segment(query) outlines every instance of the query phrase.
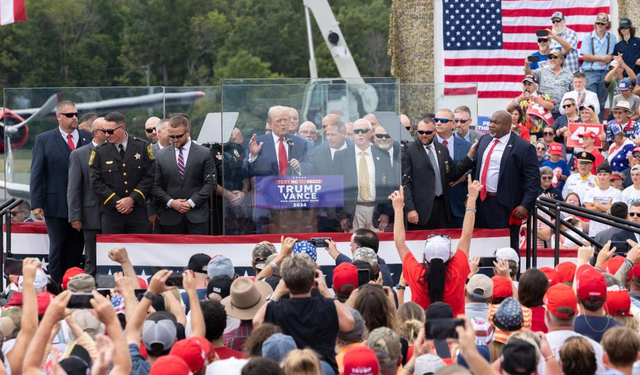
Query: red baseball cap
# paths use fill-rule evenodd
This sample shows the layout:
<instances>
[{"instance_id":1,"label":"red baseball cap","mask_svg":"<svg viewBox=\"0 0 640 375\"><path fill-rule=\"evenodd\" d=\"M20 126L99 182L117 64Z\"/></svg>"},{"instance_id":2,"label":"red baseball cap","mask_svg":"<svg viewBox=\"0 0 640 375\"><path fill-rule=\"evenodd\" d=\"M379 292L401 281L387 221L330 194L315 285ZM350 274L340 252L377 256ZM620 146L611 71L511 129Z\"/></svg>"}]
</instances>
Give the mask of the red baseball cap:
<instances>
[{"instance_id":1,"label":"red baseball cap","mask_svg":"<svg viewBox=\"0 0 640 375\"><path fill-rule=\"evenodd\" d=\"M207 358L208 363L212 363L215 359L216 352L211 344L206 338L202 337L191 336L190 339L199 342L205 352L206 360Z\"/></svg>"},{"instance_id":2,"label":"red baseball cap","mask_svg":"<svg viewBox=\"0 0 640 375\"><path fill-rule=\"evenodd\" d=\"M508 279L503 276L496 275L491 278L493 285L493 298L498 299L500 298L505 299L513 296L513 286L512 281Z\"/></svg>"},{"instance_id":3,"label":"red baseball cap","mask_svg":"<svg viewBox=\"0 0 640 375\"><path fill-rule=\"evenodd\" d=\"M567 261L558 264L555 268L555 270L560 277L561 282L573 282L576 270L576 266L573 262Z\"/></svg>"},{"instance_id":4,"label":"red baseball cap","mask_svg":"<svg viewBox=\"0 0 640 375\"><path fill-rule=\"evenodd\" d=\"M340 374L349 375L379 375L379 361L374 351L366 346L360 346L348 350L344 356L343 361L343 370Z\"/></svg>"},{"instance_id":5,"label":"red baseball cap","mask_svg":"<svg viewBox=\"0 0 640 375\"><path fill-rule=\"evenodd\" d=\"M557 284L562 282L561 278L557 272L552 268L548 267L542 267L538 269L543 272L547 277L549 282L549 286L553 286Z\"/></svg>"},{"instance_id":6,"label":"red baseball cap","mask_svg":"<svg viewBox=\"0 0 640 375\"><path fill-rule=\"evenodd\" d=\"M637 282L640 283L640 269L640 265L634 265L633 269L630 272L630 276L631 274L632 278L634 277L637 279L639 279Z\"/></svg>"},{"instance_id":7,"label":"red baseball cap","mask_svg":"<svg viewBox=\"0 0 640 375\"><path fill-rule=\"evenodd\" d=\"M595 138L596 136L596 134L592 131L586 131L583 133L578 135L578 137L582 138L587 137Z\"/></svg>"},{"instance_id":8,"label":"red baseball cap","mask_svg":"<svg viewBox=\"0 0 640 375\"><path fill-rule=\"evenodd\" d=\"M618 255L616 255L604 264L603 267L606 272L612 275L615 275L624 262L626 258L622 256ZM633 276L631 272L628 275L628 277L627 282L631 280L632 276Z\"/></svg>"},{"instance_id":9,"label":"red baseball cap","mask_svg":"<svg viewBox=\"0 0 640 375\"><path fill-rule=\"evenodd\" d=\"M554 142L550 144L549 149L549 154L552 155L562 155L562 145L559 143Z\"/></svg>"},{"instance_id":10,"label":"red baseball cap","mask_svg":"<svg viewBox=\"0 0 640 375\"><path fill-rule=\"evenodd\" d=\"M632 150L632 154L639 153L640 153L640 147L636 147Z\"/></svg>"},{"instance_id":11,"label":"red baseball cap","mask_svg":"<svg viewBox=\"0 0 640 375\"><path fill-rule=\"evenodd\" d=\"M67 269L63 276L62 281L62 285L61 285L63 290L66 290L69 280L75 276L82 274L85 274L84 270L78 267L74 267Z\"/></svg>"},{"instance_id":12,"label":"red baseball cap","mask_svg":"<svg viewBox=\"0 0 640 375\"><path fill-rule=\"evenodd\" d=\"M191 338L187 338L176 342L171 348L170 355L175 355L183 359L187 364L192 372L197 372L205 366L206 356L205 348L197 341Z\"/></svg>"},{"instance_id":13,"label":"red baseball cap","mask_svg":"<svg viewBox=\"0 0 640 375\"><path fill-rule=\"evenodd\" d=\"M333 275L333 287L334 291L344 293L350 293L358 287L358 280L357 267L352 264L347 262L343 262L334 268Z\"/></svg>"},{"instance_id":14,"label":"red baseball cap","mask_svg":"<svg viewBox=\"0 0 640 375\"><path fill-rule=\"evenodd\" d=\"M149 375L191 375L192 373L187 363L180 357L176 355L168 355L159 357L149 371Z\"/></svg>"},{"instance_id":15,"label":"red baseball cap","mask_svg":"<svg viewBox=\"0 0 640 375\"><path fill-rule=\"evenodd\" d=\"M630 295L628 291L617 286L615 286L607 290L607 299L605 303L605 310L609 315L616 316L626 316L633 317L634 315L630 313L631 301Z\"/></svg>"},{"instance_id":16,"label":"red baseball cap","mask_svg":"<svg viewBox=\"0 0 640 375\"><path fill-rule=\"evenodd\" d=\"M606 299L607 293L607 287L604 275L594 268L589 268L580 274L576 282L576 291L579 298L583 301L594 298Z\"/></svg>"},{"instance_id":17,"label":"red baseball cap","mask_svg":"<svg viewBox=\"0 0 640 375\"><path fill-rule=\"evenodd\" d=\"M558 317L566 319L577 313L577 303L578 303L576 295L571 287L563 283L559 283L549 288L544 297L544 303L548 312ZM564 307L569 308L574 312L571 315L559 312L558 310Z\"/></svg>"}]
</instances>

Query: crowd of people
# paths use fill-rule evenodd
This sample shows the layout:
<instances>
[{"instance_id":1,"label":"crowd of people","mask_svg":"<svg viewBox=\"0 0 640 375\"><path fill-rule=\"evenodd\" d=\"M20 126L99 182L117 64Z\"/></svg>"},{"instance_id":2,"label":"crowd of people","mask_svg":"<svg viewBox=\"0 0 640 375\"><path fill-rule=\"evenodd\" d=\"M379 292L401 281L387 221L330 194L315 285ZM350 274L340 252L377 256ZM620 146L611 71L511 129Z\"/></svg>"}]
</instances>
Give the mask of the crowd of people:
<instances>
[{"instance_id":1,"label":"crowd of people","mask_svg":"<svg viewBox=\"0 0 640 375\"><path fill-rule=\"evenodd\" d=\"M564 216L569 231L586 233L602 246L590 247L561 236L560 247L577 249L576 261L520 272L520 231L533 214L551 220L534 206L541 195L640 224L640 80L640 42L630 19L619 20L618 38L611 32L609 15L601 13L578 51L578 39L560 11L551 14L552 29L536 33L539 49L524 61L523 92L491 116L487 135L473 129L469 107L441 108L412 120L401 114L397 125L414 137L414 142L398 142L393 124L383 123L372 113L347 124L336 114L327 114L320 123L302 122L295 108L275 105L269 109L264 134L247 136L235 127L228 142L218 148L198 144L191 137L191 119L183 113L145 122L146 140L128 134L126 117L119 113L79 116L75 102L60 101L55 110L58 127L35 137L30 181L30 201L13 208L13 221L45 220L50 243L47 273L37 259L27 258L0 298L3 342L0 373L227 374L537 374L640 374L640 237L635 231L618 229L578 216ZM96 235L101 234L221 234L214 229L224 221L225 234L328 232L352 232L350 258L328 239L325 248L284 235L279 250L266 240L255 245L252 255L253 276L238 276L230 259L220 255L195 254L186 263L182 274L156 269L149 283L137 277L124 247L111 250L108 257L123 268L113 276L113 286L103 288L96 281ZM335 207L284 207L257 205L254 199L269 176L340 176L342 199ZM481 258L469 255L474 228L508 228L511 246L494 250L493 267L480 266ZM420 254L408 250L405 230L436 230L461 227L461 236L455 248L447 235L429 235ZM396 283L385 260L379 256L378 232L391 232L403 269ZM554 247L554 229L539 220L537 230L538 247ZM317 263L317 251L327 251L337 264L326 277ZM576 122L593 125L574 135Z\"/></svg>"}]
</instances>

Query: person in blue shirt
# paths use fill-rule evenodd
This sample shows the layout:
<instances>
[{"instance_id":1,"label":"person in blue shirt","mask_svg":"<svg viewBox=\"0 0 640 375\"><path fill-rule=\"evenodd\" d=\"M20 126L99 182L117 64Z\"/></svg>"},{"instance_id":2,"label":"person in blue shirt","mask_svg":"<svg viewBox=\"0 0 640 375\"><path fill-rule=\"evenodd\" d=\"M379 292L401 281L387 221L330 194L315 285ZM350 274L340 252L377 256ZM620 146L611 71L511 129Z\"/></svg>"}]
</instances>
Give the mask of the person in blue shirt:
<instances>
[{"instance_id":1,"label":"person in blue shirt","mask_svg":"<svg viewBox=\"0 0 640 375\"><path fill-rule=\"evenodd\" d=\"M549 167L553 172L553 176L552 180L551 185L561 191L562 191L566 180L571 173L568 165L565 159L562 158L562 145L559 143L553 142L555 143L550 144L549 149L550 159L542 163L541 167Z\"/></svg>"},{"instance_id":2,"label":"person in blue shirt","mask_svg":"<svg viewBox=\"0 0 640 375\"><path fill-rule=\"evenodd\" d=\"M620 21L618 31L621 39L615 46L613 54L615 56L622 54L624 62L630 67L631 67L636 74L640 73L640 66L637 65L638 59L640 59L640 38L635 36L636 30L629 18L622 18ZM623 72L624 76L627 77L627 72Z\"/></svg>"}]
</instances>

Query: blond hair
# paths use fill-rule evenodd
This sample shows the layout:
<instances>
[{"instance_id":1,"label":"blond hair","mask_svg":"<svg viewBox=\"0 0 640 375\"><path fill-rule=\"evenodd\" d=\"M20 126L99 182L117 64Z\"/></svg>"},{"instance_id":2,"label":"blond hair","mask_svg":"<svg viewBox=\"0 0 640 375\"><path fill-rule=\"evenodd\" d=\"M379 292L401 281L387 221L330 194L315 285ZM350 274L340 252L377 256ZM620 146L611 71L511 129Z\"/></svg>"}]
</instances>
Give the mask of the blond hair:
<instances>
[{"instance_id":1,"label":"blond hair","mask_svg":"<svg viewBox=\"0 0 640 375\"><path fill-rule=\"evenodd\" d=\"M282 362L282 367L286 375L322 375L320 361L318 355L311 349L297 349L289 352Z\"/></svg>"}]
</instances>

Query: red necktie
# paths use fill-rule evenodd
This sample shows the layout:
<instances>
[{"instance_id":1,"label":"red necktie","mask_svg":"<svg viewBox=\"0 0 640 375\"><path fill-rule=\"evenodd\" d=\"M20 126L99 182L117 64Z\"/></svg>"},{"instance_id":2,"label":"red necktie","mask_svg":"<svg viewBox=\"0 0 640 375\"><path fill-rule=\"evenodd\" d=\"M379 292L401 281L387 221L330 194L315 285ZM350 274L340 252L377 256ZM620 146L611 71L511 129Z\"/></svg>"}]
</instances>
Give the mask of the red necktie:
<instances>
[{"instance_id":1,"label":"red necktie","mask_svg":"<svg viewBox=\"0 0 640 375\"><path fill-rule=\"evenodd\" d=\"M443 140L443 142L442 142L445 147L448 147L448 141L447 140Z\"/></svg>"},{"instance_id":2,"label":"red necktie","mask_svg":"<svg viewBox=\"0 0 640 375\"><path fill-rule=\"evenodd\" d=\"M280 136L279 142L278 157L279 171L280 175L287 175L288 167L289 166L288 161L286 149L284 145L284 138Z\"/></svg>"},{"instance_id":3,"label":"red necktie","mask_svg":"<svg viewBox=\"0 0 640 375\"><path fill-rule=\"evenodd\" d=\"M76 149L74 142L73 144L72 134L68 134L67 137L67 141L68 145L72 151Z\"/></svg>"},{"instance_id":4,"label":"red necktie","mask_svg":"<svg viewBox=\"0 0 640 375\"><path fill-rule=\"evenodd\" d=\"M482 188L481 193L481 200L483 201L486 199L487 195L486 182L487 174L491 158L492 153L494 149L499 142L499 141L500 140L496 139L490 149L487 155L484 166L482 170L481 179Z\"/></svg>"}]
</instances>

